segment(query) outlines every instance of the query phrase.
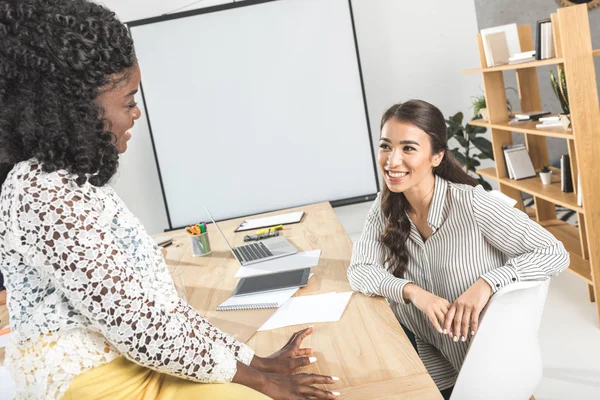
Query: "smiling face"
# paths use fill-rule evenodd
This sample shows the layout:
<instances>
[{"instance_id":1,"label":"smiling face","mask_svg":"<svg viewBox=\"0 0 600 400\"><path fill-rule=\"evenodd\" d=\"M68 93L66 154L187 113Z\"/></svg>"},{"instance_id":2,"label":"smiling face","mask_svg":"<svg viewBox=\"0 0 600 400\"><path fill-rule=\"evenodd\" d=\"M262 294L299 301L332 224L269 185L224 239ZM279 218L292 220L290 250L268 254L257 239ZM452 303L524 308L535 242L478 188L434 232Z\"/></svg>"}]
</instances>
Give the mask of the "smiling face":
<instances>
[{"instance_id":1,"label":"smiling face","mask_svg":"<svg viewBox=\"0 0 600 400\"><path fill-rule=\"evenodd\" d=\"M127 70L110 77L109 81L115 81L120 82L102 92L97 98L97 102L103 111L103 118L110 123L107 127L116 137L114 143L118 153L124 153L127 149L127 142L131 139L131 135L130 131L136 120L140 118L141 112L137 106L134 97L138 90L141 78L140 68L136 65Z\"/></svg>"},{"instance_id":2,"label":"smiling face","mask_svg":"<svg viewBox=\"0 0 600 400\"><path fill-rule=\"evenodd\" d=\"M426 132L410 123L399 121L391 117L383 126L379 146L378 163L386 184L390 191L397 193L417 190L422 186L429 184L430 180L434 178L432 168L438 166L442 160L444 152L432 154L431 140Z\"/></svg>"}]
</instances>

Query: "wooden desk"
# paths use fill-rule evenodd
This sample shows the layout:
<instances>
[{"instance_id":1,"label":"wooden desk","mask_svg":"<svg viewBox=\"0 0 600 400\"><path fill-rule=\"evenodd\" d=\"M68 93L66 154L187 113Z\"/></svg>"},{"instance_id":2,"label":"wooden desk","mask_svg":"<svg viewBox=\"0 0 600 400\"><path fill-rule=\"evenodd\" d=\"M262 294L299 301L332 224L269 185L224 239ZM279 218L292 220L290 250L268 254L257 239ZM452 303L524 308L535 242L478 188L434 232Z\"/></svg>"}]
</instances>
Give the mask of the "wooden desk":
<instances>
[{"instance_id":1,"label":"wooden desk","mask_svg":"<svg viewBox=\"0 0 600 400\"><path fill-rule=\"evenodd\" d=\"M316 323L314 334L305 340L304 347L312 347L318 361L301 372L306 372L338 376L341 381L328 389L341 392L340 399L442 399L441 395L384 299L354 293L340 321L332 323ZM215 325L244 341L275 311L273 310L215 312L216 306L226 300L237 282L233 277L239 266L222 238L211 223L208 228L212 252L208 257L191 257L191 243L182 230L168 234L175 238L174 244L168 248L167 263L171 269L181 268L190 304ZM352 244L328 202L279 212L301 210L307 213L302 223L283 227L283 235L301 251L322 249L319 265L312 270L315 275L311 278L307 287L300 289L298 296L331 292L351 291L346 272L351 256ZM308 324L255 333L246 343L260 355L267 355L277 350L286 343L292 333L308 326ZM232 245L241 245L245 232L233 233L242 219L223 222L219 225ZM241 328L234 323L241 319L245 321Z\"/></svg>"}]
</instances>

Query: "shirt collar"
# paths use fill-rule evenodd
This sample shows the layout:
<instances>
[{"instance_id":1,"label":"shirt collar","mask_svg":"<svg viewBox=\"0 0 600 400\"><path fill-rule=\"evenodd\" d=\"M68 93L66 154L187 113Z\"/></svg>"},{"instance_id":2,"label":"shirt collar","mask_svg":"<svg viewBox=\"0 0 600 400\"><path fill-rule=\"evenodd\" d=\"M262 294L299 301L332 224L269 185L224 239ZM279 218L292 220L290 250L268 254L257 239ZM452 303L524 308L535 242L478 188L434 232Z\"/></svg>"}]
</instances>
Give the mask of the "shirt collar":
<instances>
[{"instance_id":1,"label":"shirt collar","mask_svg":"<svg viewBox=\"0 0 600 400\"><path fill-rule=\"evenodd\" d=\"M435 174L434 191L432 200L430 206L428 217L428 224L434 231L438 229L441 225L444 219L444 213L447 191L448 184L446 180L442 178Z\"/></svg>"}]
</instances>

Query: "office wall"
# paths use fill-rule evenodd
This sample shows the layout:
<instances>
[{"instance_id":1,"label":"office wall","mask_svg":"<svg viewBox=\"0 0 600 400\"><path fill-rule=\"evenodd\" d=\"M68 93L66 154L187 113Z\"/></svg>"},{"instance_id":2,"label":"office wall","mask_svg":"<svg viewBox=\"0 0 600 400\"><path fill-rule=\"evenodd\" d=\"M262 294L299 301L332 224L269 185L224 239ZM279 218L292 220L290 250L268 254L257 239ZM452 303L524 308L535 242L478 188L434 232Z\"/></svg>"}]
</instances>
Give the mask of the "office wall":
<instances>
[{"instance_id":1,"label":"office wall","mask_svg":"<svg viewBox=\"0 0 600 400\"><path fill-rule=\"evenodd\" d=\"M412 98L420 98L439 106L446 117L461 110L468 119L473 113L470 107L471 97L481 93L481 77L477 75L460 75L461 70L477 67L479 63L476 42L477 24L474 0L458 0L451 2L442 2L435 0L424 0L417 2L407 2L395 0L353 0L354 14L373 139L377 143L380 117L384 110L394 103ZM112 185L129 207L140 219L149 232L160 232L168 225L146 121L143 117L135 126L128 151L121 158L121 168ZM162 14L180 8L191 9L232 1L215 1L207 0L192 4L188 1L170 1L168 8L159 0L144 1L102 0L104 4L115 11L123 21L132 20ZM143 69L143 60L139 60Z\"/></svg>"},{"instance_id":2,"label":"office wall","mask_svg":"<svg viewBox=\"0 0 600 400\"><path fill-rule=\"evenodd\" d=\"M535 36L536 21L550 17L550 13L557 12L558 2L551 0L474 0L477 17L478 28L483 29L504 24L513 23L520 25L529 24L532 28L533 35ZM550 81L549 70L557 71L555 66L538 67L538 75L542 107L547 110L557 113L562 111L553 91ZM594 50L600 48L600 8L589 10L590 28ZM551 162L557 162L562 154L568 154L566 140L548 138L549 156ZM505 85L517 89L516 75L514 71L504 72ZM517 110L519 106L519 98L514 92L509 90L506 95ZM600 92L600 58L596 56L595 61L598 88ZM522 135L515 135L515 139L522 138Z\"/></svg>"}]
</instances>

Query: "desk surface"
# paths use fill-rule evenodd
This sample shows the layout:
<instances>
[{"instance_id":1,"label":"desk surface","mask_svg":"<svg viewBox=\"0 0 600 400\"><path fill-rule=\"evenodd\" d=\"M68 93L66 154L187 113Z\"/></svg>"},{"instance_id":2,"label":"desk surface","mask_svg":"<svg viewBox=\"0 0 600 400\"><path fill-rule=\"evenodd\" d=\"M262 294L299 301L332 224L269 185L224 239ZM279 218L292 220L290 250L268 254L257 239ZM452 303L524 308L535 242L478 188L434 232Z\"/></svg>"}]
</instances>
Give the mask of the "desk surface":
<instances>
[{"instance_id":1,"label":"desk surface","mask_svg":"<svg viewBox=\"0 0 600 400\"><path fill-rule=\"evenodd\" d=\"M306 339L303 347L312 347L318 362L300 371L338 376L341 381L329 388L341 392L340 399L442 399L439 392L384 299L354 293L339 323L316 323L314 333ZM300 325L252 334L275 310L217 312L215 307L228 298L237 281L233 277L239 266L222 238L211 223L208 227L212 253L204 257L192 257L190 241L182 230L168 234L175 238L173 246L168 247L167 262L171 269L181 268L190 304L216 326L244 341L260 355L267 355L279 349L289 338L292 333L309 325ZM320 263L311 271L315 274L310 280L308 286L299 290L295 296L333 292L351 291L346 274L353 245L329 204L322 203L278 212L280 213L301 210L306 213L303 223L285 226L282 233L300 251L322 249ZM233 233L242 219L223 221L219 225L232 245L241 245L246 232Z\"/></svg>"}]
</instances>

